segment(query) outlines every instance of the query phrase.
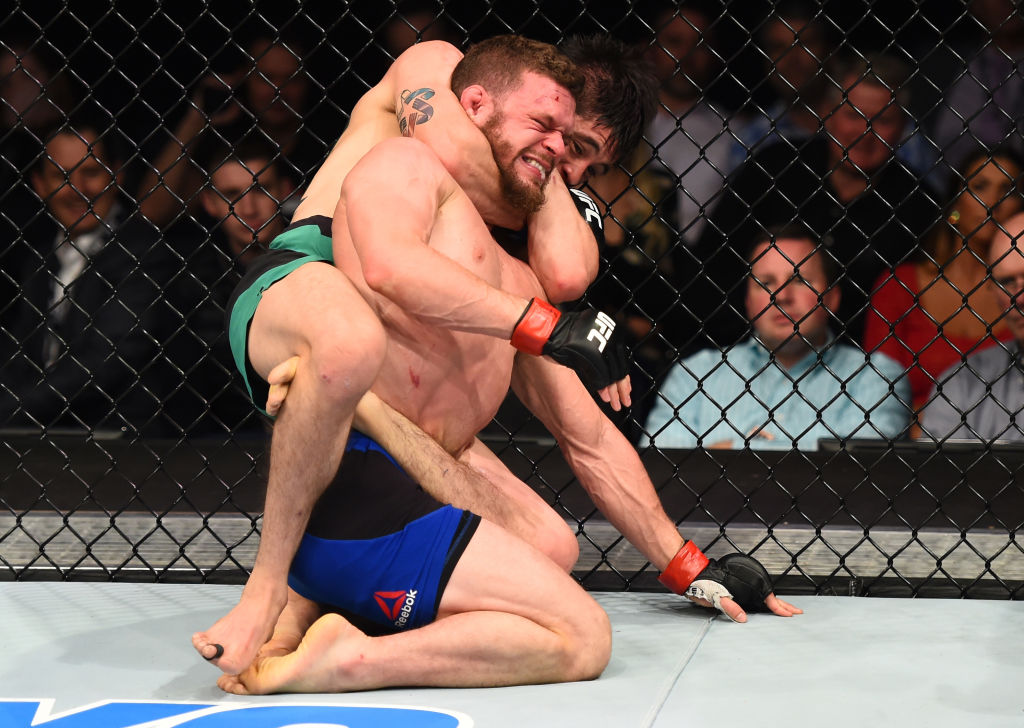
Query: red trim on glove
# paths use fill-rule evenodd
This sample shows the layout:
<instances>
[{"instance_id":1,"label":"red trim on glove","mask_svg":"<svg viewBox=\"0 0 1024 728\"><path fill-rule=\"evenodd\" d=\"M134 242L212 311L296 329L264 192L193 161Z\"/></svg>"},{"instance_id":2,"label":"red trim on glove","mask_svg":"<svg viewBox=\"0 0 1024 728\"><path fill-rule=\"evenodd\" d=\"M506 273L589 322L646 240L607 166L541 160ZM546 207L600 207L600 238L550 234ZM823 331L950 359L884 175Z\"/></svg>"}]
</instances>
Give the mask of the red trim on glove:
<instances>
[{"instance_id":1,"label":"red trim on glove","mask_svg":"<svg viewBox=\"0 0 1024 728\"><path fill-rule=\"evenodd\" d=\"M560 311L545 301L533 297L515 327L511 339L511 343L516 349L535 356L542 355L544 347L561 315Z\"/></svg>"},{"instance_id":2,"label":"red trim on glove","mask_svg":"<svg viewBox=\"0 0 1024 728\"><path fill-rule=\"evenodd\" d=\"M692 541L686 541L658 578L661 583L674 593L682 595L694 580L709 564L709 560Z\"/></svg>"}]
</instances>

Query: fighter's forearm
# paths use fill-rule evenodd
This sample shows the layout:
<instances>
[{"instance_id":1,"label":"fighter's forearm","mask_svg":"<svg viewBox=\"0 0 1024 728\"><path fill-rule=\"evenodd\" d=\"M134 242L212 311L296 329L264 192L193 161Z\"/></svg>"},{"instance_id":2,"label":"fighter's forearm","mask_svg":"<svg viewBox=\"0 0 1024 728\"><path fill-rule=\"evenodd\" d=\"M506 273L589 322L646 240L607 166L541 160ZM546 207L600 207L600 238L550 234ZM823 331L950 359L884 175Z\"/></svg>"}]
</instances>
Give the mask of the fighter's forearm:
<instances>
[{"instance_id":1,"label":"fighter's forearm","mask_svg":"<svg viewBox=\"0 0 1024 728\"><path fill-rule=\"evenodd\" d=\"M440 502L469 510L502 525L514 520L516 514L495 485L480 473L454 457L446 451L433 439L406 417L389 406L371 392L363 396L356 409L354 427L370 437L383 447L424 491Z\"/></svg>"},{"instance_id":2,"label":"fighter's forearm","mask_svg":"<svg viewBox=\"0 0 1024 728\"><path fill-rule=\"evenodd\" d=\"M661 571L679 550L683 540L675 525L665 513L657 493L635 449L601 411L575 375L565 368L539 358L519 356L513 376L513 389L529 410L535 414L555 437L571 469L602 513L624 536Z\"/></svg>"},{"instance_id":3,"label":"fighter's forearm","mask_svg":"<svg viewBox=\"0 0 1024 728\"><path fill-rule=\"evenodd\" d=\"M563 452L571 468L598 508L611 524L659 570L663 570L682 545L682 539L675 525L666 514L651 481L636 452L624 437L614 436L583 446L563 444Z\"/></svg>"},{"instance_id":4,"label":"fighter's forearm","mask_svg":"<svg viewBox=\"0 0 1024 728\"><path fill-rule=\"evenodd\" d=\"M580 298L598 274L599 259L598 246L591 225L595 224L600 229L600 214L596 207L579 210L561 176L555 171L547 185L544 205L528 219L527 228L530 265L553 304Z\"/></svg>"}]
</instances>

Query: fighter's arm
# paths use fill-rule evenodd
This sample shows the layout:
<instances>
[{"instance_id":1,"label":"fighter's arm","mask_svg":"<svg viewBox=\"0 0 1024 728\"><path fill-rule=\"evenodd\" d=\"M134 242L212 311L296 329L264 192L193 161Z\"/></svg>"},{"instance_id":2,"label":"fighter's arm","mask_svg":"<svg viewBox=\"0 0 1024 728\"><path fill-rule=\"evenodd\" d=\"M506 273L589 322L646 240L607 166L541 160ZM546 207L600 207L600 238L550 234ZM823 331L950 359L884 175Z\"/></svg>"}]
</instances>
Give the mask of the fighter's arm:
<instances>
[{"instance_id":1,"label":"fighter's arm","mask_svg":"<svg viewBox=\"0 0 1024 728\"><path fill-rule=\"evenodd\" d=\"M486 222L504 227L517 228L523 225L523 214L507 203L501 190L498 169L489 143L483 133L472 123L450 85L451 73L464 55L451 44L440 40L414 44L396 59L382 81L388 96L389 110L395 115L402 135L417 139L430 147L447 170L468 195Z\"/></svg>"},{"instance_id":2,"label":"fighter's arm","mask_svg":"<svg viewBox=\"0 0 1024 728\"><path fill-rule=\"evenodd\" d=\"M597 207L586 194L569 190L558 171L550 176L546 187L544 204L527 219L527 233L529 264L540 282L548 299L555 304L580 298L596 277L599 269L599 257L597 233L603 235L601 214Z\"/></svg>"},{"instance_id":3,"label":"fighter's arm","mask_svg":"<svg viewBox=\"0 0 1024 728\"><path fill-rule=\"evenodd\" d=\"M415 44L398 57L381 83L387 90L391 110L395 113L402 133L425 143L438 157L445 168L468 195L487 224L518 230L524 225L523 215L507 203L500 185L498 168L489 143L482 132L471 120L450 87L451 73L463 55L458 49L442 40ZM545 202L540 209L525 220L529 244L529 261L550 301L559 302L578 299L598 274L598 246L589 225L578 214L567 187L559 174L552 174L546 189Z\"/></svg>"},{"instance_id":4,"label":"fighter's arm","mask_svg":"<svg viewBox=\"0 0 1024 728\"><path fill-rule=\"evenodd\" d=\"M340 262L346 254L344 239L350 239L367 286L408 313L434 326L509 339L529 302L493 286L431 245L431 236L445 206L458 191L454 181L426 146L411 139L389 139L377 145L361 159L346 178L334 219L335 262ZM472 240L473 234L487 234L482 223L478 232L461 230L457 245L470 247L485 244Z\"/></svg>"},{"instance_id":5,"label":"fighter's arm","mask_svg":"<svg viewBox=\"0 0 1024 728\"><path fill-rule=\"evenodd\" d=\"M677 572L681 557L692 560L683 545L692 551L695 547L684 540L664 510L652 483L636 451L624 436L603 414L576 378L550 362L537 358L518 356L512 382L513 389L522 402L540 419L555 437L568 463L584 488L607 519L665 576ZM772 612L787 617L801 611L769 594L764 602ZM745 621L744 610L730 598L722 598L717 606L734 620Z\"/></svg>"}]
</instances>

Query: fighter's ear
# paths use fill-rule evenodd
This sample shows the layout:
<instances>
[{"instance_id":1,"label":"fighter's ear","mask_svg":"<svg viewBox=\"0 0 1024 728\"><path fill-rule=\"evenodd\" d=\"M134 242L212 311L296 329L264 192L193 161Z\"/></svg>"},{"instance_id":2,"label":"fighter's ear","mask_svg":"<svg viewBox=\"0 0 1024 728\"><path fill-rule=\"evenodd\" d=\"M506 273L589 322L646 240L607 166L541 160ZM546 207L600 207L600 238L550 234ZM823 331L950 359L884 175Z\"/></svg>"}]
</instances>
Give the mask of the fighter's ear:
<instances>
[{"instance_id":1,"label":"fighter's ear","mask_svg":"<svg viewBox=\"0 0 1024 728\"><path fill-rule=\"evenodd\" d=\"M493 100L491 96L483 86L476 84L465 87L460 96L460 102L472 121L476 122L486 119L490 114L493 109Z\"/></svg>"}]
</instances>

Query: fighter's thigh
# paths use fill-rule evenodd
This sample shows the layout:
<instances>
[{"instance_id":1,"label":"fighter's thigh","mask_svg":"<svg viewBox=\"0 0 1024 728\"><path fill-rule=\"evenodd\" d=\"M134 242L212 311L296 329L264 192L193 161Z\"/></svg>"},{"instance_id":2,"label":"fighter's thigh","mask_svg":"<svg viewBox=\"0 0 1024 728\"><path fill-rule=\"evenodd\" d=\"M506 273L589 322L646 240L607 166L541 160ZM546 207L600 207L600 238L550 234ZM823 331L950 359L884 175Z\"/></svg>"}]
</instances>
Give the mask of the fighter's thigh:
<instances>
[{"instance_id":1,"label":"fighter's thigh","mask_svg":"<svg viewBox=\"0 0 1024 728\"><path fill-rule=\"evenodd\" d=\"M248 341L249 358L258 374L265 378L273 367L293 356L308 357L315 347L327 349L358 361L371 362L382 358L386 347L385 333L376 315L348 278L330 263L312 262L301 266L263 292L251 323Z\"/></svg>"},{"instance_id":2,"label":"fighter's thigh","mask_svg":"<svg viewBox=\"0 0 1024 728\"><path fill-rule=\"evenodd\" d=\"M438 618L474 611L491 611L515 614L551 629L580 631L605 630L607 617L599 605L573 578L532 546L487 520L482 520L452 573L439 604Z\"/></svg>"}]
</instances>

